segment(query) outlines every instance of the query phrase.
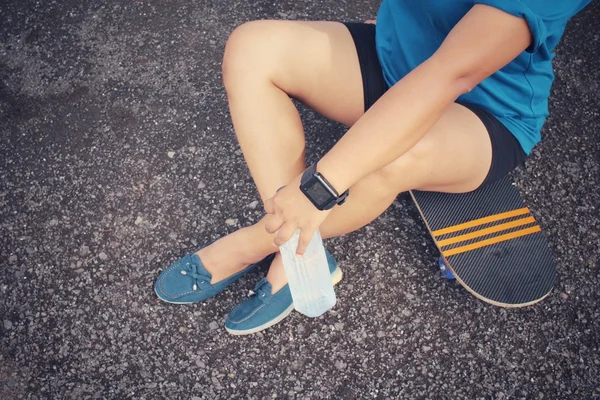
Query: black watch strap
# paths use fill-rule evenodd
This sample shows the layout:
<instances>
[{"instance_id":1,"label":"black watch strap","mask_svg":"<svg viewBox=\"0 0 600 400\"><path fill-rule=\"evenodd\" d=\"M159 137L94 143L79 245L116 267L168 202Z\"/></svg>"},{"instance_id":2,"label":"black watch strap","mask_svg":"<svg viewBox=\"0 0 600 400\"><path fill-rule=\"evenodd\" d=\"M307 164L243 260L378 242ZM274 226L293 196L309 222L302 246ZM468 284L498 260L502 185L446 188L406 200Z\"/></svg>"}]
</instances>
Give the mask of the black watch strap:
<instances>
[{"instance_id":1,"label":"black watch strap","mask_svg":"<svg viewBox=\"0 0 600 400\"><path fill-rule=\"evenodd\" d=\"M301 183L302 185L306 184L311 177L316 173L316 163L314 163L308 167L304 172L301 178Z\"/></svg>"}]
</instances>

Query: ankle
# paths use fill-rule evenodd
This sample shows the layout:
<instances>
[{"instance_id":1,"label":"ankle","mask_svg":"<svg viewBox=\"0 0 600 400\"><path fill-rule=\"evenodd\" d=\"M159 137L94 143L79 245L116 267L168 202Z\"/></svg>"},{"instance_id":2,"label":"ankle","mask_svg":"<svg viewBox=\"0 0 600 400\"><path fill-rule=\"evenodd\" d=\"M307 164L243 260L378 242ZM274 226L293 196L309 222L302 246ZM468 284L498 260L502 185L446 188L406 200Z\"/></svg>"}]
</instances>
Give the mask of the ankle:
<instances>
[{"instance_id":1,"label":"ankle","mask_svg":"<svg viewBox=\"0 0 600 400\"><path fill-rule=\"evenodd\" d=\"M255 263L260 261L266 257L278 251L278 248L273 243L274 236L267 233L261 221L256 224L242 229L238 232L250 240L244 240L240 248L248 258L250 263Z\"/></svg>"},{"instance_id":2,"label":"ankle","mask_svg":"<svg viewBox=\"0 0 600 400\"><path fill-rule=\"evenodd\" d=\"M277 292L287 284L287 279L283 265L283 261L280 253L278 253L271 264L269 270L267 274L267 281L271 284L272 288L272 294L275 294Z\"/></svg>"},{"instance_id":3,"label":"ankle","mask_svg":"<svg viewBox=\"0 0 600 400\"><path fill-rule=\"evenodd\" d=\"M268 235L264 229L255 225L238 230L222 238L200 250L196 253L205 264L216 266L223 264L229 265L233 263L241 265L247 265L257 263L269 255L276 251L269 238L264 236Z\"/></svg>"}]
</instances>

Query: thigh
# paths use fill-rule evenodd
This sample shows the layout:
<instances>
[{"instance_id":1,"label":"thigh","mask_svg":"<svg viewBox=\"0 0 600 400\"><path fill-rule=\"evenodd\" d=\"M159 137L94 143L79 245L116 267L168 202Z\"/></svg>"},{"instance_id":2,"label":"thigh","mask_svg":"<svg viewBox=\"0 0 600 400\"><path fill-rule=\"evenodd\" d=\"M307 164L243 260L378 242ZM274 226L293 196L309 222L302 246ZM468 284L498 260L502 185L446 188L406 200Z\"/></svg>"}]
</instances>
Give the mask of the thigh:
<instances>
[{"instance_id":1,"label":"thigh","mask_svg":"<svg viewBox=\"0 0 600 400\"><path fill-rule=\"evenodd\" d=\"M226 48L225 60L237 57L244 57L235 64L245 64L268 75L272 82L290 96L297 99L326 117L350 126L364 113L363 84L356 48L351 34L342 23L330 22L277 21L266 20L249 22L239 27L232 33Z\"/></svg>"}]
</instances>

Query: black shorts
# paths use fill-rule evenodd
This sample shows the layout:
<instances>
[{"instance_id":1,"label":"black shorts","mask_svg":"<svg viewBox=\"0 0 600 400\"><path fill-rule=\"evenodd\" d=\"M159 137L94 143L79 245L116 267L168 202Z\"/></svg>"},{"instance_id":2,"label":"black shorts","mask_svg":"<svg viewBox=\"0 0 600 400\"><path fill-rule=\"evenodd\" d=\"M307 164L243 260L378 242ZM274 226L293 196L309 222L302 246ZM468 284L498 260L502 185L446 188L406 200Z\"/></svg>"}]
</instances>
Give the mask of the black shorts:
<instances>
[{"instance_id":1,"label":"black shorts","mask_svg":"<svg viewBox=\"0 0 600 400\"><path fill-rule=\"evenodd\" d=\"M489 172L482 184L491 183L505 176L516 167L524 163L527 157L518 141L514 136L495 116L476 105L460 102L456 102L472 111L482 122L486 128L492 144L492 161ZM365 111L371 107L388 89L376 51L375 38L375 25L363 23L345 23L352 36L356 47L362 74Z\"/></svg>"}]
</instances>

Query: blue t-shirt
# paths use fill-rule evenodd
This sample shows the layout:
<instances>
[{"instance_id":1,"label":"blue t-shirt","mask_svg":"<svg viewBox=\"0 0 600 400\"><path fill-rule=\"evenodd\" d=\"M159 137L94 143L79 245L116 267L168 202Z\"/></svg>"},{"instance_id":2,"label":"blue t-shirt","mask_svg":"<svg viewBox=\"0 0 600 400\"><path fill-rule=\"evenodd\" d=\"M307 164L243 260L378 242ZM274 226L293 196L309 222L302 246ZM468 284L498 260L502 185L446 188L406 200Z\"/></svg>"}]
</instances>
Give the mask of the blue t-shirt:
<instances>
[{"instance_id":1,"label":"blue t-shirt","mask_svg":"<svg viewBox=\"0 0 600 400\"><path fill-rule=\"evenodd\" d=\"M563 0L559 1L539 0L383 0L377 16L376 41L377 50L386 82L390 87L431 56L438 49L449 32L475 4L485 4L525 19L532 34L532 45L509 64L486 79L469 92L459 97L458 101L477 105L496 116L516 137L528 155L541 138L540 132L548 113L548 99L554 76L552 68L553 51L563 34L567 21L592 0Z\"/></svg>"}]
</instances>

